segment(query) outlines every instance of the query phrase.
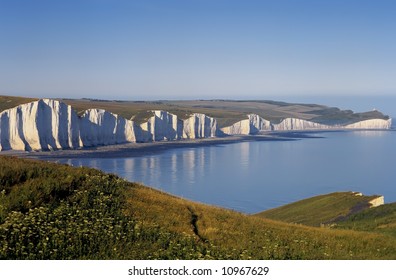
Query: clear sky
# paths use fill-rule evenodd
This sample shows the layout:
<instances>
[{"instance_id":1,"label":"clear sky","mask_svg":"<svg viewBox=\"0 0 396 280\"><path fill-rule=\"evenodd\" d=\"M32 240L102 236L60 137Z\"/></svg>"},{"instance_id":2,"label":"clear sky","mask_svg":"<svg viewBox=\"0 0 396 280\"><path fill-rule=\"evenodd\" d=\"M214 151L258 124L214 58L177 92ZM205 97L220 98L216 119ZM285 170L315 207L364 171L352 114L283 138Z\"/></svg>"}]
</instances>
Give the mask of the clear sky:
<instances>
[{"instance_id":1,"label":"clear sky","mask_svg":"<svg viewBox=\"0 0 396 280\"><path fill-rule=\"evenodd\" d=\"M13 95L80 98L81 97L130 100L219 98L242 99L283 99L301 96L359 96L396 96L396 1L390 0L163 0L0 0L0 93Z\"/></svg>"}]
</instances>

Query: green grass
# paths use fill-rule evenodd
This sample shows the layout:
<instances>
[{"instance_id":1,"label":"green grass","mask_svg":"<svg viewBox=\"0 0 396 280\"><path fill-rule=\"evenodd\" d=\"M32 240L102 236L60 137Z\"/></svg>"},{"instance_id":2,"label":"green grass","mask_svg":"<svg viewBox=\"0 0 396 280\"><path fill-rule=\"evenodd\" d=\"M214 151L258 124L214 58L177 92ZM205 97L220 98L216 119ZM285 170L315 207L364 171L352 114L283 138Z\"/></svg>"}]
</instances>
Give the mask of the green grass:
<instances>
[{"instance_id":1,"label":"green grass","mask_svg":"<svg viewBox=\"0 0 396 280\"><path fill-rule=\"evenodd\" d=\"M336 228L343 229L350 229L360 231L365 231L381 233L387 234L392 236L396 238L396 203L392 203L390 204L386 204L378 207L367 209L363 211L356 214L352 215L347 219L336 224Z\"/></svg>"},{"instance_id":2,"label":"green grass","mask_svg":"<svg viewBox=\"0 0 396 280\"><path fill-rule=\"evenodd\" d=\"M324 228L317 228L275 221L189 201L134 183L127 182L114 175L104 173L94 169L73 167L51 163L0 156L0 259L396 259L396 237L381 232L373 233Z\"/></svg>"},{"instance_id":3,"label":"green grass","mask_svg":"<svg viewBox=\"0 0 396 280\"><path fill-rule=\"evenodd\" d=\"M379 196L358 196L351 192L340 192L338 193L333 193L314 197L306 199L293 203L282 206L278 208L272 209L256 214L256 216L292 223L302 224L312 226L319 226L325 224L331 224L337 221L344 219L353 213L369 207L370 206L369 201Z\"/></svg>"}]
</instances>

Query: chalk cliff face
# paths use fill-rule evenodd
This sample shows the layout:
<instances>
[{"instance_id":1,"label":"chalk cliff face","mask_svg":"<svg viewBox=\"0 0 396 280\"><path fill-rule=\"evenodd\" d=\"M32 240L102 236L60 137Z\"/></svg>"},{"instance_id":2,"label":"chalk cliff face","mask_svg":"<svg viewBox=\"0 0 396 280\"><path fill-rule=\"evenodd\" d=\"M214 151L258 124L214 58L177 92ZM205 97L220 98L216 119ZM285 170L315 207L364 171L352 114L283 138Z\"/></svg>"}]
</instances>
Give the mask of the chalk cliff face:
<instances>
[{"instance_id":1,"label":"chalk cliff face","mask_svg":"<svg viewBox=\"0 0 396 280\"><path fill-rule=\"evenodd\" d=\"M214 137L215 137L217 132L217 123L216 119L209 117L204 114L198 113L194 113L187 119L183 120L183 129L182 138L191 139Z\"/></svg>"},{"instance_id":2,"label":"chalk cliff face","mask_svg":"<svg viewBox=\"0 0 396 280\"><path fill-rule=\"evenodd\" d=\"M8 110L3 111L0 115L0 150L7 150L11 149L18 150L47 150L67 148L75 148L80 146L79 129L79 120L77 114L73 111L71 107L61 102L47 99L43 99L32 103L24 104Z\"/></svg>"},{"instance_id":3,"label":"chalk cliff face","mask_svg":"<svg viewBox=\"0 0 396 280\"><path fill-rule=\"evenodd\" d=\"M248 117L249 117L250 127L250 133L252 134L256 133L260 131L269 131L273 129L272 125L270 121L264 119L258 115L256 114L249 114Z\"/></svg>"},{"instance_id":4,"label":"chalk cliff face","mask_svg":"<svg viewBox=\"0 0 396 280\"><path fill-rule=\"evenodd\" d=\"M331 129L334 127L313 122L295 118L287 118L280 123L278 124L274 124L273 126L273 130L280 131L301 130L322 130Z\"/></svg>"},{"instance_id":5,"label":"chalk cliff face","mask_svg":"<svg viewBox=\"0 0 396 280\"><path fill-rule=\"evenodd\" d=\"M246 119L242 120L233 124L233 125L227 127L221 128L221 130L224 134L231 135L248 135L251 133L250 130L250 121L249 119Z\"/></svg>"},{"instance_id":6,"label":"chalk cliff face","mask_svg":"<svg viewBox=\"0 0 396 280\"><path fill-rule=\"evenodd\" d=\"M384 203L384 196L380 196L376 198L371 200L370 202L369 200L370 206L370 208L378 207L379 206L384 205L385 201Z\"/></svg>"},{"instance_id":7,"label":"chalk cliff face","mask_svg":"<svg viewBox=\"0 0 396 280\"><path fill-rule=\"evenodd\" d=\"M392 119L385 120L383 119L374 119L362 121L343 126L341 125L334 125L330 126L304 120L292 118L284 119L280 124L273 124L273 130L313 130L318 129L316 130L347 129L390 129L392 125Z\"/></svg>"},{"instance_id":8,"label":"chalk cliff face","mask_svg":"<svg viewBox=\"0 0 396 280\"><path fill-rule=\"evenodd\" d=\"M368 120L355 123L345 126L345 128L350 129L391 129L392 125L392 119L385 120L381 119L370 119L372 120Z\"/></svg>"},{"instance_id":9,"label":"chalk cliff face","mask_svg":"<svg viewBox=\"0 0 396 280\"><path fill-rule=\"evenodd\" d=\"M89 109L84 113L80 119L79 128L80 126L80 134L82 145L87 147L91 146L106 145L116 144L128 142L134 142L136 141L133 122L125 119L117 115L101 109Z\"/></svg>"},{"instance_id":10,"label":"chalk cliff face","mask_svg":"<svg viewBox=\"0 0 396 280\"><path fill-rule=\"evenodd\" d=\"M181 138L183 127L182 121L178 119L176 115L167 112L165 111L157 110L152 112L155 114L145 123L141 124L142 135L137 138L139 142L159 141L166 140L177 140Z\"/></svg>"},{"instance_id":11,"label":"chalk cliff face","mask_svg":"<svg viewBox=\"0 0 396 280\"><path fill-rule=\"evenodd\" d=\"M253 114L249 114L247 119L237 122L230 126L221 129L222 132L229 135L243 135L256 134L262 131L273 131L314 130L356 129L390 129L392 126L392 119L385 120L381 119L374 119L353 123L345 126L337 125L326 125L295 118L288 118L277 124L273 124L257 115Z\"/></svg>"},{"instance_id":12,"label":"chalk cliff face","mask_svg":"<svg viewBox=\"0 0 396 280\"><path fill-rule=\"evenodd\" d=\"M178 119L177 116L168 112L159 110L153 111L154 115L146 122L140 125L140 131L136 131L136 140L139 142L145 142L169 140L190 139L213 137L216 137L217 123L215 119L199 113L193 114L187 119L183 120Z\"/></svg>"},{"instance_id":13,"label":"chalk cliff face","mask_svg":"<svg viewBox=\"0 0 396 280\"><path fill-rule=\"evenodd\" d=\"M221 129L222 132L229 135L246 135L255 134L261 131L268 131L272 130L272 126L270 122L264 119L258 115L256 114L248 114L247 116L248 118L235 123L232 125Z\"/></svg>"},{"instance_id":14,"label":"chalk cliff face","mask_svg":"<svg viewBox=\"0 0 396 280\"><path fill-rule=\"evenodd\" d=\"M0 150L49 150L107 145L131 142L145 142L169 140L176 140L184 138L193 139L197 138L216 137L217 123L215 119L202 114L194 114L185 120L178 119L176 115L163 111L153 111L153 116L145 123L138 125L115 114L101 109L88 109L80 118L70 106L56 100L45 99L19 106L0 113Z\"/></svg>"}]
</instances>

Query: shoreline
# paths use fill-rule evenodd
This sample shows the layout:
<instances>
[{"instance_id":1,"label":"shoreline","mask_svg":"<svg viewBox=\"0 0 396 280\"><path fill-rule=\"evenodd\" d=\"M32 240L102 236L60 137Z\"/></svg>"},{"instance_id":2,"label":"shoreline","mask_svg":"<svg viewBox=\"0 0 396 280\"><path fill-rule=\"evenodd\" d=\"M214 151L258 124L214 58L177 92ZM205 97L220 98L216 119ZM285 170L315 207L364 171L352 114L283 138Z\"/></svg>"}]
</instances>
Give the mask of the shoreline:
<instances>
[{"instance_id":1,"label":"shoreline","mask_svg":"<svg viewBox=\"0 0 396 280\"><path fill-rule=\"evenodd\" d=\"M311 134L336 132L365 131L367 130L344 130L313 130L265 132L261 134L253 135L238 135L218 137L193 139L186 139L140 143L133 142L91 147L86 147L75 149L63 149L47 151L21 151L13 150L1 151L0 155L9 156L14 156L22 158L28 158L46 160L51 160L69 158L113 158L136 157L152 154L157 154L170 149L185 148L192 148L206 146L213 146L237 143L257 141L296 141L304 139L321 138L326 138L322 136L313 135ZM376 131L384 131L382 130L373 130ZM393 131L392 130L384 130L386 131Z\"/></svg>"},{"instance_id":2,"label":"shoreline","mask_svg":"<svg viewBox=\"0 0 396 280\"><path fill-rule=\"evenodd\" d=\"M102 146L91 147L87 147L76 149L62 149L51 151L14 151L12 150L1 152L0 155L14 156L22 158L43 159L49 159L80 158L112 158L135 157L152 154L160 153L170 149L185 148L192 148L206 146L214 146L244 142L261 141L294 141L299 140L302 138L318 138L313 136L309 136L301 134L288 133L281 136L268 134L262 135L245 135L221 137L197 139L184 139L173 141L164 141L141 143L126 143Z\"/></svg>"}]
</instances>

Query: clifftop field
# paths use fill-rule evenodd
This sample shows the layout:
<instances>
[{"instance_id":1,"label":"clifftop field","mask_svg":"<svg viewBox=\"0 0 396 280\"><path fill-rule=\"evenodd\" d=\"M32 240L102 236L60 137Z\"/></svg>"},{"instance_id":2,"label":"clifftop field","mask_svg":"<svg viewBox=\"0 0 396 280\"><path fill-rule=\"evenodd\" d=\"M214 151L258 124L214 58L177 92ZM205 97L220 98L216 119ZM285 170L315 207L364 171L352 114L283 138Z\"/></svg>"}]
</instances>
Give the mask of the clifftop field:
<instances>
[{"instance_id":1,"label":"clifftop field","mask_svg":"<svg viewBox=\"0 0 396 280\"><path fill-rule=\"evenodd\" d=\"M339 222L334 222L340 214L336 209L341 209L341 215L360 203L371 201L372 197L360 197L351 193L327 194L328 204L325 218L316 216L304 224L315 224L322 220L333 220L332 226L317 227L272 220L267 218L246 215L232 211L184 200L135 183L128 182L114 175L101 172L93 169L1 156L0 161L0 259L392 259L396 259L395 204L390 204L372 208L363 207L360 211L347 216ZM309 211L315 211L315 203L311 200L308 205ZM347 198L336 205L333 203L340 195ZM305 207L303 203L296 206L303 212Z\"/></svg>"}]
</instances>

